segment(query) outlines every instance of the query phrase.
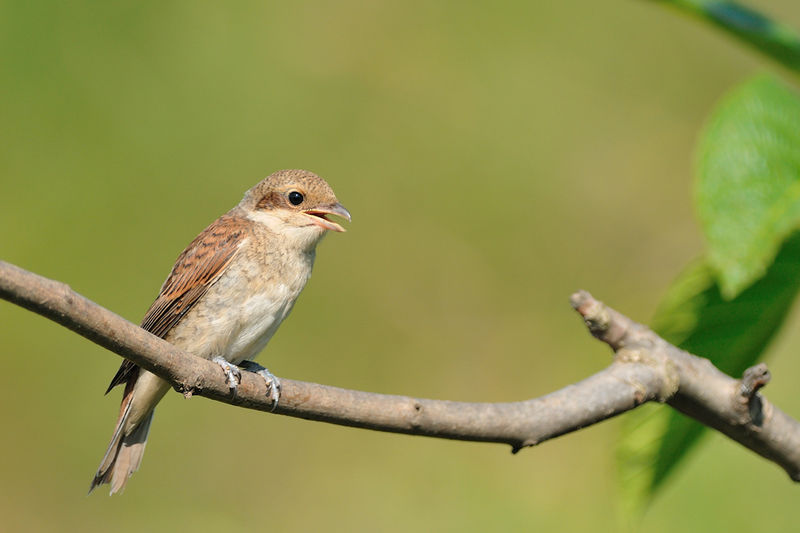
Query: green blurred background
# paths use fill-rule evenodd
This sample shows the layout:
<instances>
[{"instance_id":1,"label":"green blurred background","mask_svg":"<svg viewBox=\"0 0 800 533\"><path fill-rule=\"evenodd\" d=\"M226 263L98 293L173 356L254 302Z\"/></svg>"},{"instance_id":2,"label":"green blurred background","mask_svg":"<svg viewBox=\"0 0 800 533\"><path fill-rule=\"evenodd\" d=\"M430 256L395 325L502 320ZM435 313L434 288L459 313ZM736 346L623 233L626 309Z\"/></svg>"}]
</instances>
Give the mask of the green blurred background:
<instances>
[{"instance_id":1,"label":"green blurred background","mask_svg":"<svg viewBox=\"0 0 800 533\"><path fill-rule=\"evenodd\" d=\"M366 390L470 401L508 401L541 395L602 369L610 352L591 338L567 303L570 292L583 287L635 319L647 322L669 282L703 247L690 203L693 146L706 115L724 91L758 70L777 70L727 37L649 2L234 2L18 2L0 2L0 258L57 280L137 323L184 245L259 179L278 168L308 168L326 177L355 218L347 234L330 236L320 247L315 275L292 314L260 360L280 376ZM155 531L192 530L351 531L619 530L614 459L618 421L608 422L512 456L507 447L382 434L268 415L172 394L159 406L143 466L122 496L84 495L113 427L120 393L101 396L120 359L65 329L8 303L0 303L0 428L0 531ZM637 526L653 532L789 530L796 525L798 490L780 469L715 433L682 466ZM796 382L800 341L796 311L770 351L774 379L766 394L789 413L800 414ZM751 4L783 21L800 27L800 5L778 0Z\"/></svg>"}]
</instances>

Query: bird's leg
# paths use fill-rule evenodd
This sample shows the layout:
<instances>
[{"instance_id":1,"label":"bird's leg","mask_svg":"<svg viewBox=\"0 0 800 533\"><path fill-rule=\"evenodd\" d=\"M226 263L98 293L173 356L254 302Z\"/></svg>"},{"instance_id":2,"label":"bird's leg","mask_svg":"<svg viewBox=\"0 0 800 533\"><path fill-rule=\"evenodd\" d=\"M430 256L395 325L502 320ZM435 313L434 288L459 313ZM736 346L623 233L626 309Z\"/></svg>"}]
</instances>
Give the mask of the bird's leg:
<instances>
[{"instance_id":1,"label":"bird's leg","mask_svg":"<svg viewBox=\"0 0 800 533\"><path fill-rule=\"evenodd\" d=\"M262 377L266 383L268 394L272 401L271 411L274 411L278 404L280 398L281 386L279 379L266 368L252 361L247 360L240 362L240 367L245 370L256 373Z\"/></svg>"},{"instance_id":2,"label":"bird's leg","mask_svg":"<svg viewBox=\"0 0 800 533\"><path fill-rule=\"evenodd\" d=\"M220 356L215 356L211 360L220 366L225 374L231 393L235 396L238 385L241 381L241 372L240 368L224 359Z\"/></svg>"}]
</instances>

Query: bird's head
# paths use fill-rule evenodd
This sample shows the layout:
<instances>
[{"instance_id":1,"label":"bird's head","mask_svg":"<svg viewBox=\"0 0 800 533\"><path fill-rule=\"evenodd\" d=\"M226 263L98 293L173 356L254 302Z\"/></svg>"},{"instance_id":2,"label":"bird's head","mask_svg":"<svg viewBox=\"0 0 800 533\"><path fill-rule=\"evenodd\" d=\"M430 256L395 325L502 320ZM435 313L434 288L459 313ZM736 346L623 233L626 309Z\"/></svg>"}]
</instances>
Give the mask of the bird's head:
<instances>
[{"instance_id":1,"label":"bird's head","mask_svg":"<svg viewBox=\"0 0 800 533\"><path fill-rule=\"evenodd\" d=\"M275 172L248 190L239 205L252 220L265 224L274 231L314 244L329 230L340 232L346 231L341 225L327 218L331 214L351 221L350 213L338 201L333 191L324 179L309 171L292 169Z\"/></svg>"}]
</instances>

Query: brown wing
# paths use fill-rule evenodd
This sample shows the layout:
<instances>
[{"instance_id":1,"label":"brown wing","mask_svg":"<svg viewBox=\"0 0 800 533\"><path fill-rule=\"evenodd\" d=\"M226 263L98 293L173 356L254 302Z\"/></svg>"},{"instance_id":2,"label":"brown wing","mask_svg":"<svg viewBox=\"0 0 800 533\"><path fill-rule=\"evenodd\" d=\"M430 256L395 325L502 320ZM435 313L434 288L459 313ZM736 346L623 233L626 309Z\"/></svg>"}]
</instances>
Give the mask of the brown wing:
<instances>
[{"instance_id":1,"label":"brown wing","mask_svg":"<svg viewBox=\"0 0 800 533\"><path fill-rule=\"evenodd\" d=\"M141 323L142 328L164 339L168 333L220 277L235 255L246 235L250 222L245 219L228 215L223 215L199 234L177 259L157 298L146 313ZM125 360L111 382L106 393L117 385L127 382L138 368L134 363Z\"/></svg>"}]
</instances>

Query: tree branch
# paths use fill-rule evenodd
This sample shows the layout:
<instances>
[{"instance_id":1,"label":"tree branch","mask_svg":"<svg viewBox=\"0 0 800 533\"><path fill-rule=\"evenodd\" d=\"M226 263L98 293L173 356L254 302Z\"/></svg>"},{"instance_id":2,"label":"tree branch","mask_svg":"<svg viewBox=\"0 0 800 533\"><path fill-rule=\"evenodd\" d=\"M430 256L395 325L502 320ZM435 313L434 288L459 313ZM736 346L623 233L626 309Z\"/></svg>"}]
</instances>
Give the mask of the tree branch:
<instances>
[{"instance_id":1,"label":"tree branch","mask_svg":"<svg viewBox=\"0 0 800 533\"><path fill-rule=\"evenodd\" d=\"M583 317L592 335L610 346L616 353L615 362L635 362L662 368L663 374L671 376L666 380L669 388L663 398L665 402L682 413L718 431L784 468L793 481L800 481L800 424L769 402L757 390L769 381L769 372L763 362L746 370L742 380L734 380L716 368L709 360L692 355L668 343L646 327L637 323L594 299L589 293L582 291L572 296L572 305Z\"/></svg>"},{"instance_id":2,"label":"tree branch","mask_svg":"<svg viewBox=\"0 0 800 533\"><path fill-rule=\"evenodd\" d=\"M392 432L462 440L507 443L515 451L615 416L648 401L661 401L716 429L784 468L795 482L800 480L800 424L768 402L757 390L768 381L768 372L762 364L749 371L744 381L730 379L708 361L691 355L665 342L651 331L593 299L587 292L573 294L572 304L583 317L593 335L611 346L617 355L609 367L579 382L539 398L509 403L467 403L368 393L281 378L282 394L275 413L336 424ZM175 389L188 396L194 394L246 408L269 411L272 407L263 378L244 371L235 397L230 394L224 375L216 364L190 354L149 333L71 290L67 285L31 273L0 260L0 297L59 323L169 381Z\"/></svg>"}]
</instances>

